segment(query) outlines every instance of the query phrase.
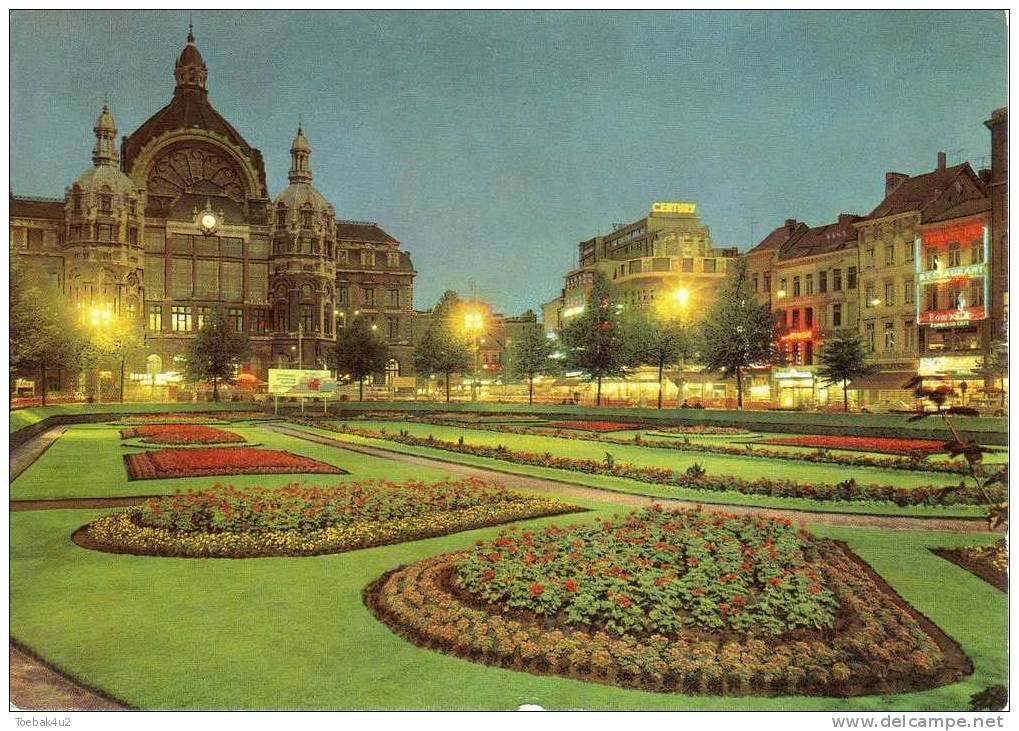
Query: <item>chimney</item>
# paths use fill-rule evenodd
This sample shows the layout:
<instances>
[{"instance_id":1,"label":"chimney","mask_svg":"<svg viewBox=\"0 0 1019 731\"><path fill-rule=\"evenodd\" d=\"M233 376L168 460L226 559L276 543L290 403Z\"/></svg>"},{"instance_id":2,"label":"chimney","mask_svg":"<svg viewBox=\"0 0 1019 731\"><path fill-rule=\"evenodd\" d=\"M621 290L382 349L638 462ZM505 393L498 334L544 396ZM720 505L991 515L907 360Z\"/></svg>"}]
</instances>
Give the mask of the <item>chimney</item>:
<instances>
[{"instance_id":1,"label":"chimney","mask_svg":"<svg viewBox=\"0 0 1019 731\"><path fill-rule=\"evenodd\" d=\"M992 171L987 168L983 168L979 170L978 175L981 181L986 184L990 184L993 180Z\"/></svg>"},{"instance_id":2,"label":"chimney","mask_svg":"<svg viewBox=\"0 0 1019 731\"><path fill-rule=\"evenodd\" d=\"M793 218L785 219L785 227L790 233L796 228L798 224L797 220Z\"/></svg>"},{"instance_id":3,"label":"chimney","mask_svg":"<svg viewBox=\"0 0 1019 731\"><path fill-rule=\"evenodd\" d=\"M856 214L840 213L838 217L838 223L839 227L843 227L848 226L854 222L858 218Z\"/></svg>"},{"instance_id":4,"label":"chimney","mask_svg":"<svg viewBox=\"0 0 1019 731\"><path fill-rule=\"evenodd\" d=\"M937 159L938 163L937 170L945 170L947 163L947 154L943 151L939 151Z\"/></svg>"},{"instance_id":5,"label":"chimney","mask_svg":"<svg viewBox=\"0 0 1019 731\"><path fill-rule=\"evenodd\" d=\"M901 173L889 171L885 176L885 197L889 196L901 183L909 177L908 175Z\"/></svg>"}]
</instances>

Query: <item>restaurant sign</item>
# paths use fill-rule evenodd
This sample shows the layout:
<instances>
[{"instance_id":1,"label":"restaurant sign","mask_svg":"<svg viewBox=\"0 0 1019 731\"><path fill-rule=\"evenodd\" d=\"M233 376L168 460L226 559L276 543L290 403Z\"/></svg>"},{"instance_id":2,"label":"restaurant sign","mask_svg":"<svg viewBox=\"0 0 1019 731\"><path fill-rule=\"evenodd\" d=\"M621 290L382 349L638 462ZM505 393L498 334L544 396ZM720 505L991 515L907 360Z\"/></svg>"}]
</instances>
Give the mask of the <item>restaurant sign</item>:
<instances>
[{"instance_id":1,"label":"restaurant sign","mask_svg":"<svg viewBox=\"0 0 1019 731\"><path fill-rule=\"evenodd\" d=\"M987 316L985 306L975 306L944 310L936 310L919 312L919 325L928 325L934 327L949 327L966 324L972 321L984 320Z\"/></svg>"}]
</instances>

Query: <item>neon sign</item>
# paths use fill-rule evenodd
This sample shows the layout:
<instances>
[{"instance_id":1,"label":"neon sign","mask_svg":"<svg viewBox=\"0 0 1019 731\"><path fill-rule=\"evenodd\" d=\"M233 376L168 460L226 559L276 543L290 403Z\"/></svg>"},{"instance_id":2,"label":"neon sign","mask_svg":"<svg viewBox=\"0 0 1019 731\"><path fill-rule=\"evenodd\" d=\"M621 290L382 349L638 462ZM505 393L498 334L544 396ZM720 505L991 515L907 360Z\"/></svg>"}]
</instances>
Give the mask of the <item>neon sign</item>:
<instances>
[{"instance_id":1,"label":"neon sign","mask_svg":"<svg viewBox=\"0 0 1019 731\"><path fill-rule=\"evenodd\" d=\"M980 263L963 266L936 269L927 271L921 271L917 276L918 283L922 284L958 278L969 278L987 275L987 266L985 262Z\"/></svg>"},{"instance_id":2,"label":"neon sign","mask_svg":"<svg viewBox=\"0 0 1019 731\"><path fill-rule=\"evenodd\" d=\"M975 222L971 223L953 225L925 231L921 234L923 246L944 246L952 242L962 243L971 241L975 239L983 239L985 234L985 227L983 223Z\"/></svg>"},{"instance_id":3,"label":"neon sign","mask_svg":"<svg viewBox=\"0 0 1019 731\"><path fill-rule=\"evenodd\" d=\"M656 201L652 203L651 212L656 213L695 214L696 210L696 204L688 202L672 202Z\"/></svg>"},{"instance_id":4,"label":"neon sign","mask_svg":"<svg viewBox=\"0 0 1019 731\"><path fill-rule=\"evenodd\" d=\"M801 341L812 340L814 336L813 330L802 330L800 331L795 331L784 334L779 339L782 341Z\"/></svg>"},{"instance_id":5,"label":"neon sign","mask_svg":"<svg viewBox=\"0 0 1019 731\"><path fill-rule=\"evenodd\" d=\"M987 318L986 309L983 305L945 310L926 311L919 314L918 324L929 325L933 327L949 327Z\"/></svg>"}]
</instances>

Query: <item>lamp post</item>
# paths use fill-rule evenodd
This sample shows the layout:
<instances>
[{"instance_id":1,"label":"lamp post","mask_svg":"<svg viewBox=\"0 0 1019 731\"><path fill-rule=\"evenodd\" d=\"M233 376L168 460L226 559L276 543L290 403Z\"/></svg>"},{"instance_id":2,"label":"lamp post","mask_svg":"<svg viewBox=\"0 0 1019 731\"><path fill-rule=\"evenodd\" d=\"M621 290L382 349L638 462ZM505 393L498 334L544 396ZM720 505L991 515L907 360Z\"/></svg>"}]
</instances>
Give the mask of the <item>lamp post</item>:
<instances>
[{"instance_id":1,"label":"lamp post","mask_svg":"<svg viewBox=\"0 0 1019 731\"><path fill-rule=\"evenodd\" d=\"M95 305L91 305L86 312L83 312L83 322L89 328L93 341L102 328L108 328L112 320L112 309L110 304L100 307ZM95 386L96 402L101 404L101 382L98 361L95 370Z\"/></svg>"},{"instance_id":2,"label":"lamp post","mask_svg":"<svg viewBox=\"0 0 1019 731\"><path fill-rule=\"evenodd\" d=\"M478 374L480 359L480 351L481 335L484 325L483 317L480 311L471 311L466 314L464 321L465 330L469 333L473 334L474 340L475 358L472 382L472 401L477 401Z\"/></svg>"}]
</instances>

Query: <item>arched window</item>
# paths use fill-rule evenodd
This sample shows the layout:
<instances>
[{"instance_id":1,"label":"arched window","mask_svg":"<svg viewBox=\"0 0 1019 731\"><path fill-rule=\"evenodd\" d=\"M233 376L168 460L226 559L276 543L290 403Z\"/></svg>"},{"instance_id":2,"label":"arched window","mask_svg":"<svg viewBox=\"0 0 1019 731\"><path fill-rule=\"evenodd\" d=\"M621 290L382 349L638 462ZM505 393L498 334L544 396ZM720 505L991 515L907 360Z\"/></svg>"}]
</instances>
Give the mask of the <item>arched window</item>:
<instances>
[{"instance_id":1,"label":"arched window","mask_svg":"<svg viewBox=\"0 0 1019 731\"><path fill-rule=\"evenodd\" d=\"M400 363L395 359L391 359L386 363L385 372L385 385L388 387L393 387L395 380L400 374Z\"/></svg>"},{"instance_id":2,"label":"arched window","mask_svg":"<svg viewBox=\"0 0 1019 731\"><path fill-rule=\"evenodd\" d=\"M278 227L282 227L286 225L287 219L287 208L282 204L277 205L277 212L276 221Z\"/></svg>"},{"instance_id":3,"label":"arched window","mask_svg":"<svg viewBox=\"0 0 1019 731\"><path fill-rule=\"evenodd\" d=\"M163 361L160 355L156 354L150 354L146 359L146 372L150 375L154 375L163 372Z\"/></svg>"},{"instance_id":4,"label":"arched window","mask_svg":"<svg viewBox=\"0 0 1019 731\"><path fill-rule=\"evenodd\" d=\"M301 286L300 293L302 299L313 299L314 290L311 284L306 283Z\"/></svg>"}]
</instances>

